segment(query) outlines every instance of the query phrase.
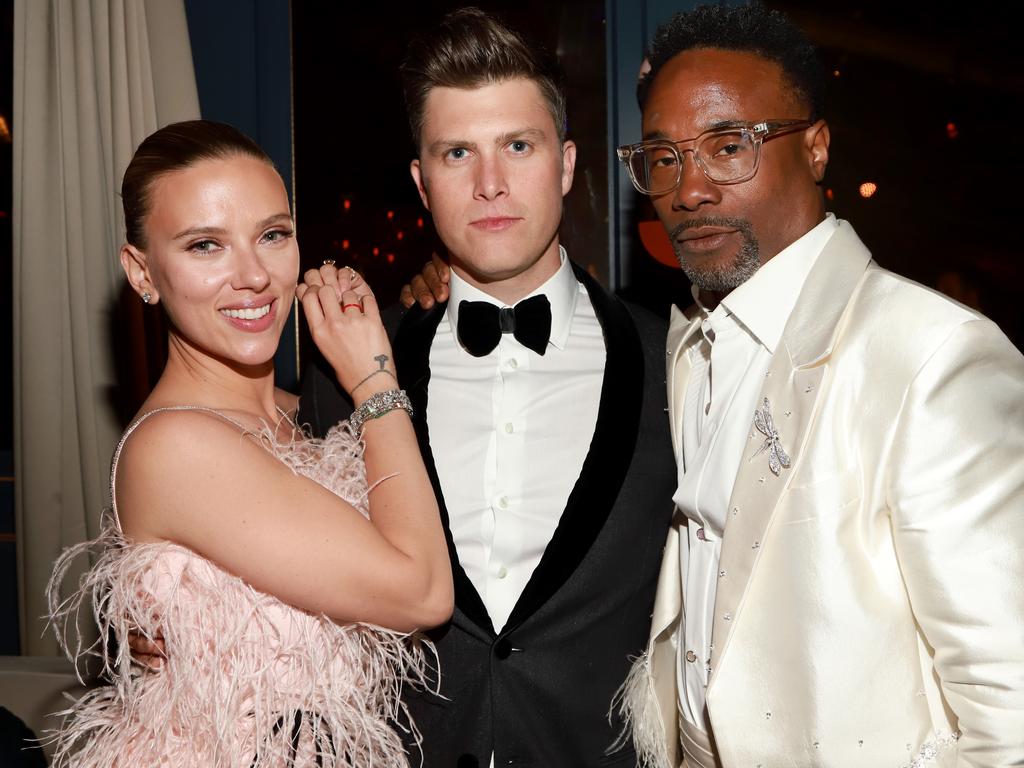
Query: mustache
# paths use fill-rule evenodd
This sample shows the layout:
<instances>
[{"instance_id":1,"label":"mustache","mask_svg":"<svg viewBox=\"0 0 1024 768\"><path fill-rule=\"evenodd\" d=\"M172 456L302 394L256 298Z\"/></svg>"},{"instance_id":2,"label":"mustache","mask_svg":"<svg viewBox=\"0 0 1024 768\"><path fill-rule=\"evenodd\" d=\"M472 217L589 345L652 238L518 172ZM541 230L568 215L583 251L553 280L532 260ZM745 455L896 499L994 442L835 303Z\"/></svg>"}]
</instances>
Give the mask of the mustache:
<instances>
[{"instance_id":1,"label":"mustache","mask_svg":"<svg viewBox=\"0 0 1024 768\"><path fill-rule=\"evenodd\" d=\"M670 239L675 241L685 230L702 227L715 227L735 229L740 232L747 238L752 238L752 228L748 220L740 218L728 217L705 216L699 218L691 219L680 223L669 232Z\"/></svg>"}]
</instances>

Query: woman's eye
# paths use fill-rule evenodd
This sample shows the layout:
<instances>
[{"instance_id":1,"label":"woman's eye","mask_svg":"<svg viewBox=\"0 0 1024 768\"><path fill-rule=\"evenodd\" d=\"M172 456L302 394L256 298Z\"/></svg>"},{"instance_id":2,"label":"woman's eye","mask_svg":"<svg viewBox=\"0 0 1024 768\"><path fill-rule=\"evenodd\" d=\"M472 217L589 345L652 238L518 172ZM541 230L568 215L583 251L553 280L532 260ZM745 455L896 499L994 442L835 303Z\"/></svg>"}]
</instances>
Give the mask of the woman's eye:
<instances>
[{"instance_id":1,"label":"woman's eye","mask_svg":"<svg viewBox=\"0 0 1024 768\"><path fill-rule=\"evenodd\" d=\"M272 230L265 233L262 239L266 242L273 243L282 241L290 238L293 234L293 230L283 229L279 229L277 230Z\"/></svg>"},{"instance_id":2,"label":"woman's eye","mask_svg":"<svg viewBox=\"0 0 1024 768\"><path fill-rule=\"evenodd\" d=\"M188 246L188 250L201 253L208 253L213 251L217 247L217 243L215 241L206 239L194 242Z\"/></svg>"}]
</instances>

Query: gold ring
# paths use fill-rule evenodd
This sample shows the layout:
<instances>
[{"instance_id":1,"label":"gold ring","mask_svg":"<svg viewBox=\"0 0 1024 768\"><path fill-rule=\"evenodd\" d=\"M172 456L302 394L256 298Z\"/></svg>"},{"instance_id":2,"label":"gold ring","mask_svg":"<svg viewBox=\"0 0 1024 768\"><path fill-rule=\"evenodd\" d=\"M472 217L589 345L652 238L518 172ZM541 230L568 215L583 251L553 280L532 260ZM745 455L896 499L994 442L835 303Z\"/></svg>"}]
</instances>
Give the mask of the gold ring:
<instances>
[{"instance_id":1,"label":"gold ring","mask_svg":"<svg viewBox=\"0 0 1024 768\"><path fill-rule=\"evenodd\" d=\"M333 259L325 259L322 263L323 266L334 266L335 264L335 260Z\"/></svg>"},{"instance_id":2,"label":"gold ring","mask_svg":"<svg viewBox=\"0 0 1024 768\"><path fill-rule=\"evenodd\" d=\"M342 309L343 312L349 308L354 307L362 311L362 305L355 303L346 303L348 304L343 304Z\"/></svg>"}]
</instances>

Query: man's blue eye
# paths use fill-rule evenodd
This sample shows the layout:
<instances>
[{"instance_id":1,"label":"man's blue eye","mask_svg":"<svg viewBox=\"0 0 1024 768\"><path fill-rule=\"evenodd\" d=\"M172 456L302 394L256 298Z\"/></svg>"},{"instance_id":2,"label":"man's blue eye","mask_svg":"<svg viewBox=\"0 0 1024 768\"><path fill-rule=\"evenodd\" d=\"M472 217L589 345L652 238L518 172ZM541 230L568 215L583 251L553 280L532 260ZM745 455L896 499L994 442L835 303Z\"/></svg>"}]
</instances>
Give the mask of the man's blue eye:
<instances>
[{"instance_id":1,"label":"man's blue eye","mask_svg":"<svg viewBox=\"0 0 1024 768\"><path fill-rule=\"evenodd\" d=\"M525 152L530 146L524 141L514 141L511 145L512 150L518 153Z\"/></svg>"}]
</instances>

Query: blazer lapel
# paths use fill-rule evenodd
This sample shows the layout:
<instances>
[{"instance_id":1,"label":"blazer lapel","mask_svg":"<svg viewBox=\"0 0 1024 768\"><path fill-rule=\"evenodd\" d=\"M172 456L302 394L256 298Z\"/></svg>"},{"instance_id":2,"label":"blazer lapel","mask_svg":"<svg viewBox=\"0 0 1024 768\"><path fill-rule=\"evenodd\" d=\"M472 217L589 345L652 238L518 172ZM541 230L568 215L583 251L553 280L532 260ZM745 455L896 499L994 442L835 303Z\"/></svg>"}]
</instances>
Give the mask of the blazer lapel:
<instances>
[{"instance_id":1,"label":"blazer lapel","mask_svg":"<svg viewBox=\"0 0 1024 768\"><path fill-rule=\"evenodd\" d=\"M430 375L429 354L437 327L446 309L447 303L438 303L430 310L425 311L416 306L404 315L395 336L393 347L400 385L407 392L414 409L413 422L423 460L437 499L452 566L456 607L469 619L493 637L494 631L491 620L481 598L460 563L449 525L449 517L429 441L429 432L426 417Z\"/></svg>"},{"instance_id":2,"label":"blazer lapel","mask_svg":"<svg viewBox=\"0 0 1024 768\"><path fill-rule=\"evenodd\" d=\"M732 629L741 615L745 594L759 559L764 540L780 498L803 459L803 447L818 404L821 385L844 312L870 261L870 254L846 222L842 221L818 258L807 279L767 371L758 406L766 400L782 446L790 459L790 466L776 475L769 469L768 451L758 452L766 437L754 426L751 412L750 438L732 491L720 560L720 577L716 596L709 694L730 641Z\"/></svg>"},{"instance_id":3,"label":"blazer lapel","mask_svg":"<svg viewBox=\"0 0 1024 768\"><path fill-rule=\"evenodd\" d=\"M596 425L590 449L553 536L511 614L502 634L510 632L543 605L570 577L591 547L616 502L621 486L631 462L638 436L644 390L644 359L639 336L629 312L619 300L609 294L585 272L574 265L575 275L587 290L604 335L606 346L606 361Z\"/></svg>"}]
</instances>

